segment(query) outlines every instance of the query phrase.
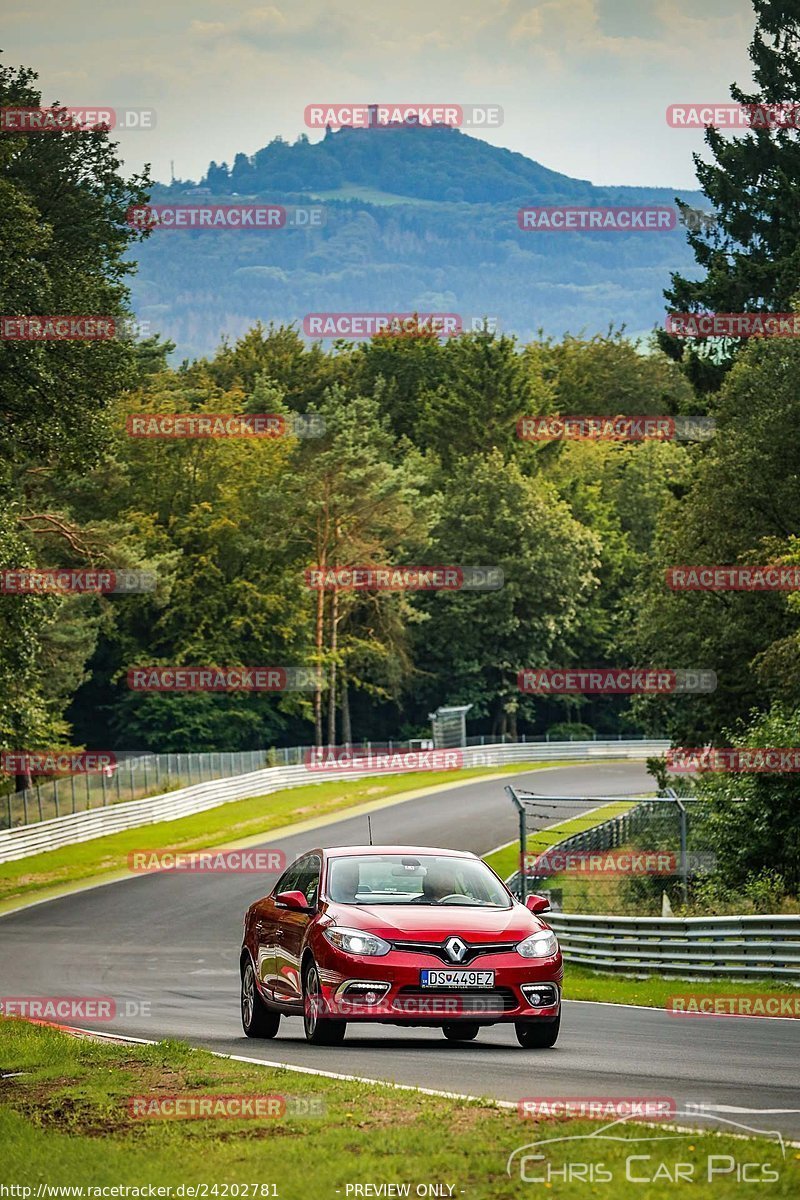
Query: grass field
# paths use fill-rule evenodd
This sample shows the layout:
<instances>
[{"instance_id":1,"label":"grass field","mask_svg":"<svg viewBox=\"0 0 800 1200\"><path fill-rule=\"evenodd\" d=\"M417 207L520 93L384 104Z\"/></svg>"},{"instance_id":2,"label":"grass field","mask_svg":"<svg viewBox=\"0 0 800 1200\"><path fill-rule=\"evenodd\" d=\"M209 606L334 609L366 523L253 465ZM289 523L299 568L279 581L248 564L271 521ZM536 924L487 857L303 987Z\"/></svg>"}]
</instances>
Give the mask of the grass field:
<instances>
[{"instance_id":1,"label":"grass field","mask_svg":"<svg viewBox=\"0 0 800 1200\"><path fill-rule=\"evenodd\" d=\"M665 1007L670 997L691 993L715 996L776 994L798 996L799 986L782 979L761 978L745 980L726 977L691 979L653 975L633 975L602 973L567 962L565 969L564 995L566 999L599 1001L622 1004L644 1005L650 1007Z\"/></svg>"},{"instance_id":2,"label":"grass field","mask_svg":"<svg viewBox=\"0 0 800 1200\"><path fill-rule=\"evenodd\" d=\"M426 789L440 788L489 775L501 775L564 765L559 762L471 768L457 771L423 772L311 784L241 801L233 801L201 813L171 821L141 827L0 865L0 912L24 898L43 898L67 886L96 879L110 879L126 873L128 851L162 848L194 850L215 846L233 846L297 822L314 823L351 808L400 798L405 794ZM376 838L380 836L379 822L373 822Z\"/></svg>"},{"instance_id":3,"label":"grass field","mask_svg":"<svg viewBox=\"0 0 800 1200\"><path fill-rule=\"evenodd\" d=\"M185 1188L182 1194L215 1197L277 1197L281 1200L322 1200L381 1194L352 1190L358 1185L407 1185L412 1198L420 1186L438 1185L442 1190L433 1195L503 1200L534 1192L529 1181L521 1181L517 1155L510 1177L505 1168L510 1153L543 1138L584 1138L525 1151L545 1158L525 1163L526 1174L543 1178L552 1171L573 1173L582 1164L612 1177L588 1186L585 1178L541 1186L560 1197L608 1196L670 1200L683 1191L663 1174L678 1162L690 1165L695 1177L684 1194L702 1198L731 1196L734 1164L751 1163L750 1173L775 1172L768 1195L778 1198L800 1195L800 1151L763 1138L745 1141L708 1133L686 1133L659 1143L640 1139L669 1136L666 1129L627 1122L611 1132L631 1141L585 1140L599 1125L586 1120L522 1119L517 1112L484 1102L455 1100L377 1085L358 1084L234 1062L174 1042L134 1046L76 1039L50 1028L0 1018L0 1049L5 1075L0 1096L3 1183L32 1189L28 1196L49 1196L44 1186L96 1187ZM183 1119L133 1115L175 1096L185 1097L270 1097L265 1111L279 1114L253 1119L222 1117ZM626 1181L626 1159L631 1155L650 1155L635 1164L637 1176L662 1177L648 1186ZM535 1096L535 1062L543 1053L549 1062L558 1051L518 1051L532 1059L531 1096ZM442 1042L442 1080L446 1080L446 1055L458 1050ZM719 1174L708 1183L709 1156ZM346 1046L341 1057L346 1072Z\"/></svg>"}]
</instances>

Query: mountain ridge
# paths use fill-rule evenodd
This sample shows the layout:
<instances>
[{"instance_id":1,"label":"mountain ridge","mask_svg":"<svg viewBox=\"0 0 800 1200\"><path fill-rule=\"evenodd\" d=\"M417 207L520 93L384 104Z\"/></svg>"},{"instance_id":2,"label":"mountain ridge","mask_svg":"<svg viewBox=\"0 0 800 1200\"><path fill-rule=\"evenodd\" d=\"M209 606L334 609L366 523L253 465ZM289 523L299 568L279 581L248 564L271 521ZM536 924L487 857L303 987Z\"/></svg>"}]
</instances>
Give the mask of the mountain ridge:
<instances>
[{"instance_id":1,"label":"mountain ridge","mask_svg":"<svg viewBox=\"0 0 800 1200\"><path fill-rule=\"evenodd\" d=\"M542 331L548 335L605 333L611 325L641 337L664 319L663 292L673 271L691 272L695 264L682 227L660 232L522 230L516 224L519 207L541 205L611 206L672 204L676 195L692 206L705 206L701 193L664 188L602 187L555 172L532 159L451 129L365 130L332 132L315 144L302 134L293 145L278 138L251 156L237 154L232 167L212 162L199 183L184 179L153 187L152 203L323 203L326 220L321 228L286 228L279 231L157 230L135 249L140 268L131 286L134 309L145 329L175 340L179 358L213 354L223 337L237 339L258 321L301 325L310 312L457 312L467 326L486 316L501 330L530 341Z\"/></svg>"}]
</instances>

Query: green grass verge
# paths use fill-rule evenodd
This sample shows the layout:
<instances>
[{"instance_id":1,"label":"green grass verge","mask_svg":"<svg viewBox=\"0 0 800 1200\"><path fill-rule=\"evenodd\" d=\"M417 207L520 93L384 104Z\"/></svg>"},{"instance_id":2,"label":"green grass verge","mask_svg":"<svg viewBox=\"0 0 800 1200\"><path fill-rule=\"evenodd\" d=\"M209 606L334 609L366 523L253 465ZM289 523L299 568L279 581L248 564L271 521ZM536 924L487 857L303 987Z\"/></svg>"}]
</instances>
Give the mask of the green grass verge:
<instances>
[{"instance_id":1,"label":"green grass verge","mask_svg":"<svg viewBox=\"0 0 800 1200\"><path fill-rule=\"evenodd\" d=\"M131 850L167 848L187 851L232 844L299 822L312 822L359 805L385 801L421 789L454 785L481 776L515 773L568 764L564 763L542 763L473 768L455 771L427 772L316 783L239 801L233 801L198 814L129 830L0 865L0 912L22 898L35 898L67 886L96 879L111 878L127 870L127 855ZM374 837L380 840L380 821L373 822Z\"/></svg>"},{"instance_id":2,"label":"green grass verge","mask_svg":"<svg viewBox=\"0 0 800 1200\"><path fill-rule=\"evenodd\" d=\"M758 995L777 993L798 996L798 985L783 979L760 978L744 980L730 977L700 978L669 977L657 975L643 975L604 973L566 962L564 992L566 999L588 1000L659 1007L665 1007L670 997L688 993L714 996L735 994Z\"/></svg>"},{"instance_id":3,"label":"green grass verge","mask_svg":"<svg viewBox=\"0 0 800 1200\"><path fill-rule=\"evenodd\" d=\"M550 828L538 831L530 831L528 835L526 849L533 853L540 853L565 838L588 829L600 823L623 813L633 807L637 801L621 800L604 805L589 812L554 825ZM503 880L519 869L519 843L515 841L484 856L485 860Z\"/></svg>"},{"instance_id":4,"label":"green grass verge","mask_svg":"<svg viewBox=\"0 0 800 1200\"><path fill-rule=\"evenodd\" d=\"M282 1200L345 1200L355 1183L409 1185L412 1198L418 1185L445 1184L454 1198L512 1198L526 1191L517 1168L510 1179L505 1170L509 1153L538 1139L588 1135L599 1127L590 1121L522 1120L516 1111L499 1109L486 1102L457 1100L231 1062L173 1041L142 1047L75 1039L50 1028L0 1019L0 1050L5 1071L23 1073L4 1080L0 1104L4 1182L37 1190L40 1184L54 1186L166 1188L207 1185L206 1197L278 1197ZM654 1175L659 1162L692 1164L696 1180L685 1189L692 1197L728 1196L731 1176L706 1183L708 1155L729 1155L735 1161L770 1165L779 1173L768 1194L782 1198L800 1194L800 1155L789 1147L785 1160L773 1140L745 1141L707 1133L689 1133L662 1143L638 1140L660 1132L629 1123L613 1131L633 1141L570 1141L544 1147L545 1161L527 1165L534 1176L575 1161L602 1165L614 1183L587 1188L585 1180L563 1183L557 1175L552 1194L567 1198L599 1195L674 1200L677 1185L665 1179L646 1188L626 1180L625 1159L632 1154L650 1154L650 1160L636 1162L636 1173ZM185 1120L136 1118L130 1115L130 1099L188 1095L285 1097L286 1115L256 1119L204 1118ZM444 1064L448 1054L460 1052L443 1041L437 1048ZM297 1115L312 1106L317 1116ZM538 1052L519 1050L533 1061ZM346 1044L341 1067L347 1071Z\"/></svg>"}]
</instances>

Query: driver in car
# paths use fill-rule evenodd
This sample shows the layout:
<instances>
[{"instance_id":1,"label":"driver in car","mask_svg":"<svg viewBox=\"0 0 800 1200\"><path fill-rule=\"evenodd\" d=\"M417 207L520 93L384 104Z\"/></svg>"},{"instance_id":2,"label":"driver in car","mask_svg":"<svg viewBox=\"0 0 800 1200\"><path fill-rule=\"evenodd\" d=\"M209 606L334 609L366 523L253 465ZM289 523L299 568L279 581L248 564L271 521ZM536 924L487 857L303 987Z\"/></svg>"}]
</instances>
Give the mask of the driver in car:
<instances>
[{"instance_id":1,"label":"driver in car","mask_svg":"<svg viewBox=\"0 0 800 1200\"><path fill-rule=\"evenodd\" d=\"M422 895L418 902L438 903L451 894L459 894L460 890L450 870L446 867L437 864L429 868L422 882Z\"/></svg>"}]
</instances>

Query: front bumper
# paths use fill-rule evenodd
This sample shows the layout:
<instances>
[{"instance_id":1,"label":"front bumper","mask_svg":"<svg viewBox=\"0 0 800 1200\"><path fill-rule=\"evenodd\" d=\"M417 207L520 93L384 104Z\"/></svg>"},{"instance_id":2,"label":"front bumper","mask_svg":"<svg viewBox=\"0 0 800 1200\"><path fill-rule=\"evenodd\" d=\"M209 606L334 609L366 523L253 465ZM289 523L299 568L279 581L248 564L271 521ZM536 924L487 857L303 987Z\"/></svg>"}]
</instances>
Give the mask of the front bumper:
<instances>
[{"instance_id":1,"label":"front bumper","mask_svg":"<svg viewBox=\"0 0 800 1200\"><path fill-rule=\"evenodd\" d=\"M548 959L524 959L515 952L481 955L466 968L444 968L495 971L494 988L424 988L420 986L420 972L424 969L443 969L444 963L432 955L395 950L382 957L350 956L331 946L318 960L326 1016L355 1021L374 1021L396 1024L436 1025L462 1020L472 1023L489 1024L534 1019L556 1019L560 1009L563 966L560 953Z\"/></svg>"}]
</instances>

